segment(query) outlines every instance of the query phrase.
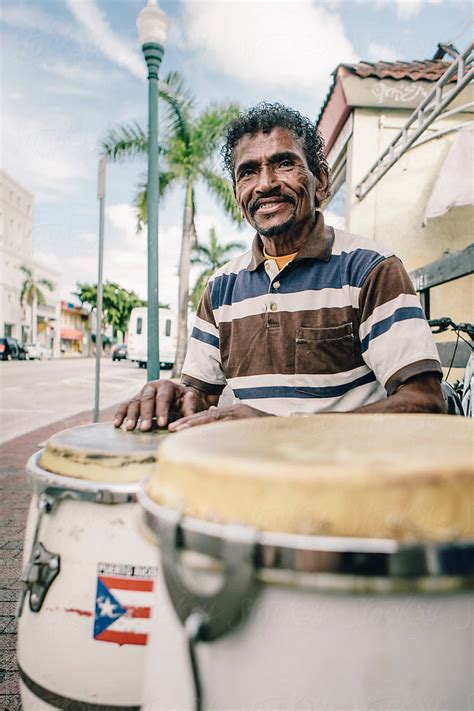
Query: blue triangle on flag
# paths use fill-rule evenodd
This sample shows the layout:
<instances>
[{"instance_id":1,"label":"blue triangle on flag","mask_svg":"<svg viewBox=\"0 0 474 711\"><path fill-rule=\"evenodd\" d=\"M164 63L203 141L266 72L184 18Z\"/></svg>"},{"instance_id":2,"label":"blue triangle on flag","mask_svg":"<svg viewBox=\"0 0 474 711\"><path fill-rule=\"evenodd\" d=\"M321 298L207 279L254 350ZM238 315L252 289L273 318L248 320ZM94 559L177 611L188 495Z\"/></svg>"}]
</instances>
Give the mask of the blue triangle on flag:
<instances>
[{"instance_id":1,"label":"blue triangle on flag","mask_svg":"<svg viewBox=\"0 0 474 711\"><path fill-rule=\"evenodd\" d=\"M121 605L103 582L98 576L95 611L94 630L94 638L98 637L101 633L120 617L126 614L127 610Z\"/></svg>"}]
</instances>

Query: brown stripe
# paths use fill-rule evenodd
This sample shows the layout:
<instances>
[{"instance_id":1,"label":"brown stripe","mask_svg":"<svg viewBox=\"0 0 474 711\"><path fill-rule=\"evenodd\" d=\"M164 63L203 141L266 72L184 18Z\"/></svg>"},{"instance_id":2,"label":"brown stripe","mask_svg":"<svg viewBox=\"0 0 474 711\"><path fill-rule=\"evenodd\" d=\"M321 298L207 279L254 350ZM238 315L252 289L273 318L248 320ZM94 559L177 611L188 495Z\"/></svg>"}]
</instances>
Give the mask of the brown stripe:
<instances>
[{"instance_id":1,"label":"brown stripe","mask_svg":"<svg viewBox=\"0 0 474 711\"><path fill-rule=\"evenodd\" d=\"M374 309L396 298L402 294L415 294L412 283L401 261L396 257L391 256L385 259L372 269L366 279L361 289L359 297L359 303L361 307L360 318L362 324L373 312Z\"/></svg>"},{"instance_id":2,"label":"brown stripe","mask_svg":"<svg viewBox=\"0 0 474 711\"><path fill-rule=\"evenodd\" d=\"M331 309L319 309L315 311L281 312L259 314L220 324L220 347L224 372L227 378L275 373L286 375L300 374L334 374L347 371L364 364L359 344L357 314L351 306Z\"/></svg>"},{"instance_id":3,"label":"brown stripe","mask_svg":"<svg viewBox=\"0 0 474 711\"><path fill-rule=\"evenodd\" d=\"M424 373L429 372L435 373L440 381L442 379L443 373L440 364L436 360L424 359L411 364L399 370L393 375L389 379L385 385L385 387L389 396L393 395L400 386L411 378Z\"/></svg>"},{"instance_id":4,"label":"brown stripe","mask_svg":"<svg viewBox=\"0 0 474 711\"><path fill-rule=\"evenodd\" d=\"M210 384L193 377L184 373L183 373L181 377L181 383L187 386L192 387L207 394L214 395L220 395L224 389L225 385Z\"/></svg>"},{"instance_id":5,"label":"brown stripe","mask_svg":"<svg viewBox=\"0 0 474 711\"><path fill-rule=\"evenodd\" d=\"M216 328L216 325L211 303L210 299L210 295L208 286L206 286L202 297L198 307L196 315L201 319L211 324Z\"/></svg>"}]
</instances>

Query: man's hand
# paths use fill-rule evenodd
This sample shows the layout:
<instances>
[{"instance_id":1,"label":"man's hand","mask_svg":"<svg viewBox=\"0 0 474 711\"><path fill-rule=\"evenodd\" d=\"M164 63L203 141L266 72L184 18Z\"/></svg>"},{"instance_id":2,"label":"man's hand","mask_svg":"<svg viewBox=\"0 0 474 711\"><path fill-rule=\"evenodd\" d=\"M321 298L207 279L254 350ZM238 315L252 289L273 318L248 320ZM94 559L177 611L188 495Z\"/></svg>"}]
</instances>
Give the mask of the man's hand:
<instances>
[{"instance_id":1,"label":"man's hand","mask_svg":"<svg viewBox=\"0 0 474 711\"><path fill-rule=\"evenodd\" d=\"M122 403L115 413L114 426L119 428L125 420L125 429L134 430L140 417L140 431L147 431L151 430L154 415L156 417L158 427L165 427L171 419L181 416L187 417L206 409L218 399L214 396L209 396L194 389L168 380L148 382L132 400Z\"/></svg>"},{"instance_id":2,"label":"man's hand","mask_svg":"<svg viewBox=\"0 0 474 711\"><path fill-rule=\"evenodd\" d=\"M226 420L232 420L258 417L273 416L268 413L263 412L244 404L236 404L229 407L220 408L215 406L212 406L205 410L190 415L171 423L169 427L170 431L176 432L188 428L200 425Z\"/></svg>"}]
</instances>

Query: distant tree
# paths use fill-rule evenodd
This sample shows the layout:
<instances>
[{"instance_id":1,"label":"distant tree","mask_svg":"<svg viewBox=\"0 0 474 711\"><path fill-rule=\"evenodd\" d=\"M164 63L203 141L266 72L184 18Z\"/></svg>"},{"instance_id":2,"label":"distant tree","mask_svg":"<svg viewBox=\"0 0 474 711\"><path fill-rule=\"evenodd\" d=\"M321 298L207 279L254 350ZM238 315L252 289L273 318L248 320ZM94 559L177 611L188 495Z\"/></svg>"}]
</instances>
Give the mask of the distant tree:
<instances>
[{"instance_id":1,"label":"distant tree","mask_svg":"<svg viewBox=\"0 0 474 711\"><path fill-rule=\"evenodd\" d=\"M183 363L187 345L187 327L189 300L190 261L192 238L196 239L195 222L195 189L199 181L206 185L230 217L240 225L242 219L229 181L217 172L213 163L217 149L227 125L240 111L236 104L213 104L200 113L195 110L195 100L185 86L183 78L176 72L171 72L160 85L160 96L165 102L167 116L165 124L160 132L163 139L159 149L161 164L159 190L162 197L172 184L180 184L184 190L181 249L179 266L178 331L177 349L173 375L179 375ZM110 131L102 143L103 153L113 160L117 160L145 155L148 147L147 134L136 122ZM136 201L139 227L146 222L146 182L140 186Z\"/></svg>"},{"instance_id":2,"label":"distant tree","mask_svg":"<svg viewBox=\"0 0 474 711\"><path fill-rule=\"evenodd\" d=\"M41 287L46 287L50 292L54 291L55 287L54 283L50 280L46 278L36 279L31 268L21 264L20 269L25 276L20 293L20 303L23 305L28 304L30 307L30 338L32 342L36 342L37 336L37 306L45 303L45 298Z\"/></svg>"},{"instance_id":3,"label":"distant tree","mask_svg":"<svg viewBox=\"0 0 474 711\"><path fill-rule=\"evenodd\" d=\"M209 279L215 271L226 263L232 257L231 252L238 249L242 250L246 247L243 242L236 241L227 243L220 243L214 227L211 227L209 234L209 241L208 245L200 243L194 247L191 260L191 264L195 265L199 264L205 267L198 276L191 294L190 300L193 310L196 311L200 300Z\"/></svg>"},{"instance_id":4,"label":"distant tree","mask_svg":"<svg viewBox=\"0 0 474 711\"><path fill-rule=\"evenodd\" d=\"M142 299L133 291L129 291L114 282L106 281L103 286L103 326L111 325L114 337L114 339L117 333L121 333L123 338L127 330L131 312L134 307L141 306L146 306L146 302ZM90 305L91 309L97 309L97 284L82 283L78 282L74 293L79 299L83 305L86 304Z\"/></svg>"}]
</instances>

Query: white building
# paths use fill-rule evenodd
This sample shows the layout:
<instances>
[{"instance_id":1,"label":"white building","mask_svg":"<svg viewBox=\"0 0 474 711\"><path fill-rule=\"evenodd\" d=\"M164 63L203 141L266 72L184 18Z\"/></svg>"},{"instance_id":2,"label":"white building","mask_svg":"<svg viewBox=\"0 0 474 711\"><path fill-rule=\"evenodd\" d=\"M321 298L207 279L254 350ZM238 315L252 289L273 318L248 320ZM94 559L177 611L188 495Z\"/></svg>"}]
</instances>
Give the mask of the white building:
<instances>
[{"instance_id":1,"label":"white building","mask_svg":"<svg viewBox=\"0 0 474 711\"><path fill-rule=\"evenodd\" d=\"M34 257L32 236L33 216L33 195L4 172L0 170L0 336L10 336L24 342L38 341L53 349L54 355L59 355L60 341L59 337L60 319L60 273L37 262ZM40 287L45 299L44 304L36 306L22 305L20 301L21 288L26 276L21 270L22 265L30 269L35 280L48 279L54 286L53 292L44 287Z\"/></svg>"}]
</instances>

